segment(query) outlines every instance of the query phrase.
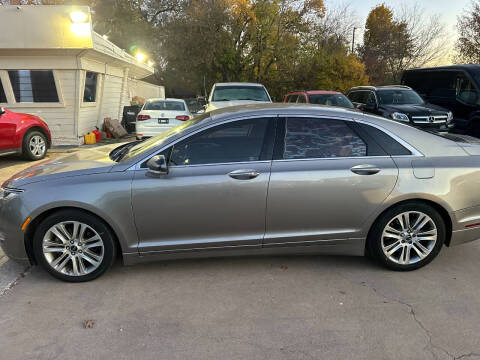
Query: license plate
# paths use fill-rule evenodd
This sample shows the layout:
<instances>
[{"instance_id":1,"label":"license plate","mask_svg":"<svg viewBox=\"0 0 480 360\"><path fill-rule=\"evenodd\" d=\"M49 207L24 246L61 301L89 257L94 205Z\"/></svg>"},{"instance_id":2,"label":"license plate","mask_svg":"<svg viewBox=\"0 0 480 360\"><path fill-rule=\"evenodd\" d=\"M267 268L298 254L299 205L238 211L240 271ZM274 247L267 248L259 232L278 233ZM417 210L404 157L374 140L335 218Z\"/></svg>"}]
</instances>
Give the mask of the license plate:
<instances>
[{"instance_id":1,"label":"license plate","mask_svg":"<svg viewBox=\"0 0 480 360\"><path fill-rule=\"evenodd\" d=\"M158 123L161 124L167 124L169 123L169 119L158 119Z\"/></svg>"}]
</instances>

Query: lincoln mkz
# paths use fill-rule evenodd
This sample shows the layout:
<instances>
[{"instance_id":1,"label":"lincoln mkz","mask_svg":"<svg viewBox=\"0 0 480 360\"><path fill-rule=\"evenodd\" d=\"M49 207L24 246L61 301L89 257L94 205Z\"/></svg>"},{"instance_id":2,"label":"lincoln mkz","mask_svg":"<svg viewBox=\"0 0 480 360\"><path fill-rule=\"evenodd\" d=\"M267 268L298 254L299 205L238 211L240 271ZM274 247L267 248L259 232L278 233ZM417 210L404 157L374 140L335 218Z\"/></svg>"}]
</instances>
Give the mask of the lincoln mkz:
<instances>
[{"instance_id":1,"label":"lincoln mkz","mask_svg":"<svg viewBox=\"0 0 480 360\"><path fill-rule=\"evenodd\" d=\"M238 255L310 254L369 255L388 268L395 270L412 270L424 266L435 258L444 245L451 246L480 238L480 146L473 138L429 133L394 121L346 109L308 105L263 104L221 109L200 115L146 141L130 143L114 149L104 147L77 152L61 159L43 163L19 173L3 184L0 194L0 245L10 258L40 265L57 278L74 282L94 279L110 268L118 253L126 264L157 260Z\"/></svg>"}]
</instances>

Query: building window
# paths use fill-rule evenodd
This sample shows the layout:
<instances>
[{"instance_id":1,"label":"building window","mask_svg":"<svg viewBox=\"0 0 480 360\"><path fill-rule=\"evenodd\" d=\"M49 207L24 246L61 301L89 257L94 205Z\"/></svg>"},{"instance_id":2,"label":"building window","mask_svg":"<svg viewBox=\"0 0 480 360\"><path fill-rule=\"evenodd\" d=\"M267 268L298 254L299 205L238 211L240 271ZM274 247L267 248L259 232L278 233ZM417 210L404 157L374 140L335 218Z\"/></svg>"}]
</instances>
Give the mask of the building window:
<instances>
[{"instance_id":1,"label":"building window","mask_svg":"<svg viewBox=\"0 0 480 360\"><path fill-rule=\"evenodd\" d=\"M54 78L53 71L49 70L16 70L8 72L16 102L22 103L25 102L54 103L58 103L59 99Z\"/></svg>"},{"instance_id":2,"label":"building window","mask_svg":"<svg viewBox=\"0 0 480 360\"><path fill-rule=\"evenodd\" d=\"M0 103L7 103L7 101L3 86L1 80L0 81Z\"/></svg>"},{"instance_id":3,"label":"building window","mask_svg":"<svg viewBox=\"0 0 480 360\"><path fill-rule=\"evenodd\" d=\"M93 72L86 72L85 81L83 100L83 102L88 103L92 103L96 102L97 82L98 78L98 74Z\"/></svg>"}]
</instances>

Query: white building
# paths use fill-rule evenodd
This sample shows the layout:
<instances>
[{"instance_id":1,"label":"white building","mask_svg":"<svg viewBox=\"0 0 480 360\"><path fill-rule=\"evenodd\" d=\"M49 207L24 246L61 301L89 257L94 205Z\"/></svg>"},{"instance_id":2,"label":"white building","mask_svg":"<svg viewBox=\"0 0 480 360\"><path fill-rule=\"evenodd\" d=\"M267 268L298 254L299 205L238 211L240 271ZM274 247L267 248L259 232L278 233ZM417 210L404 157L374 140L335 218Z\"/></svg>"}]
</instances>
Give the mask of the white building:
<instances>
[{"instance_id":1,"label":"white building","mask_svg":"<svg viewBox=\"0 0 480 360\"><path fill-rule=\"evenodd\" d=\"M52 133L54 145L74 145L82 143L84 135L97 127L101 128L105 117L122 120L123 106L130 104L130 100L134 95L145 98L164 97L164 88L140 80L154 73L154 69L132 56L92 30L90 11L88 7L62 6L0 6L0 105L16 112L24 112L41 116L47 123Z\"/></svg>"}]
</instances>

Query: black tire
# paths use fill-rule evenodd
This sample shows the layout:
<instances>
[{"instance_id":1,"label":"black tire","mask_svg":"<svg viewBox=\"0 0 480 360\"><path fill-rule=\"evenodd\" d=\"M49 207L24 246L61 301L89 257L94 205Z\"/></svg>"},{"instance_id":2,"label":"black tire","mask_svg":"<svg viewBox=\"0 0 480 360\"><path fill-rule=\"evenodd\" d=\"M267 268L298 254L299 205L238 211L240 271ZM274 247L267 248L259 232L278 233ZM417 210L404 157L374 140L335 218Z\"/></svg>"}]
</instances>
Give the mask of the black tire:
<instances>
[{"instance_id":1,"label":"black tire","mask_svg":"<svg viewBox=\"0 0 480 360\"><path fill-rule=\"evenodd\" d=\"M445 241L446 235L446 227L443 219L437 210L428 204L421 202L414 201L395 206L382 214L373 225L367 240L367 252L378 262L385 267L397 271L408 271L415 270L424 266L431 262L439 253ZM396 216L409 211L416 212L420 212L429 216L435 225L437 232L437 239L429 254L422 259L414 252L411 253L418 257L417 262L406 264L400 264L389 259L382 249L382 235L385 228Z\"/></svg>"},{"instance_id":2,"label":"black tire","mask_svg":"<svg viewBox=\"0 0 480 360\"><path fill-rule=\"evenodd\" d=\"M27 160L36 161L43 159L46 155L48 147L48 141L44 133L34 130L26 133L23 139L22 148L22 153L23 157ZM33 138L38 138L43 140L44 146L44 150L41 154L32 152L29 144Z\"/></svg>"},{"instance_id":3,"label":"black tire","mask_svg":"<svg viewBox=\"0 0 480 360\"><path fill-rule=\"evenodd\" d=\"M33 240L33 249L36 260L45 270L58 279L69 282L83 282L92 280L100 276L112 266L115 260L116 252L116 245L114 237L110 229L103 221L96 217L80 210L66 210L54 213L42 221L36 229ZM43 251L43 239L47 232L55 225L61 223L70 221L76 221L87 225L97 232L103 243L103 257L100 263L96 269L84 275L76 275L63 273L56 270L50 265Z\"/></svg>"}]
</instances>

